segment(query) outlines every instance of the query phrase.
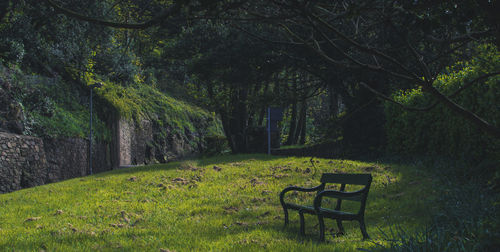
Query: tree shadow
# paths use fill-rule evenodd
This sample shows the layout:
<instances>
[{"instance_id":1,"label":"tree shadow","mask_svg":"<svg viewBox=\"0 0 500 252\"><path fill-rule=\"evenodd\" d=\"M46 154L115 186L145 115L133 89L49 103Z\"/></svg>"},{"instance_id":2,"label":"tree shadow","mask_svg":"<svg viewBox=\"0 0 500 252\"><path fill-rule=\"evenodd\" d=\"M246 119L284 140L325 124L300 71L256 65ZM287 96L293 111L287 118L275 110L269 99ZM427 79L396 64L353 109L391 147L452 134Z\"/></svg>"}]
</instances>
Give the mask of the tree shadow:
<instances>
[{"instance_id":1,"label":"tree shadow","mask_svg":"<svg viewBox=\"0 0 500 252\"><path fill-rule=\"evenodd\" d=\"M92 175L97 178L104 177L111 175L132 174L136 173L151 172L162 170L171 170L179 168L183 163L187 163L192 162L198 166L221 165L225 165L231 163L247 161L266 161L287 158L282 156L271 156L263 154L240 154L238 155L225 155L201 158L190 158L178 161L140 166L121 168Z\"/></svg>"}]
</instances>

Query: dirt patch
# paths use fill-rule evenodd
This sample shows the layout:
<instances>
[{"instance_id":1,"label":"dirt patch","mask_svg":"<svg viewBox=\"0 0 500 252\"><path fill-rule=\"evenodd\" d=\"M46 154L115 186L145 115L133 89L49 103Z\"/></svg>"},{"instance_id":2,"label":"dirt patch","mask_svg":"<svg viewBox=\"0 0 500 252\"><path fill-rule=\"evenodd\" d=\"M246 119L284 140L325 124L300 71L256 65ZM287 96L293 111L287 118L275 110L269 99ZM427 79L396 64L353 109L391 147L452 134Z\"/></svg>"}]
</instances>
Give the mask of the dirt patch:
<instances>
[{"instance_id":1,"label":"dirt patch","mask_svg":"<svg viewBox=\"0 0 500 252\"><path fill-rule=\"evenodd\" d=\"M119 223L117 224L113 223L109 225L112 227L117 228L122 228L126 225Z\"/></svg>"},{"instance_id":2,"label":"dirt patch","mask_svg":"<svg viewBox=\"0 0 500 252\"><path fill-rule=\"evenodd\" d=\"M289 175L287 174L275 174L271 176L276 179L286 178L284 177L289 177Z\"/></svg>"},{"instance_id":3,"label":"dirt patch","mask_svg":"<svg viewBox=\"0 0 500 252\"><path fill-rule=\"evenodd\" d=\"M178 177L179 178L175 178L171 181L177 184L183 185L187 185L189 182L188 180L184 178Z\"/></svg>"},{"instance_id":4,"label":"dirt patch","mask_svg":"<svg viewBox=\"0 0 500 252\"><path fill-rule=\"evenodd\" d=\"M239 226L245 226L243 227L250 225L248 223L244 222L236 222L232 224Z\"/></svg>"},{"instance_id":5,"label":"dirt patch","mask_svg":"<svg viewBox=\"0 0 500 252\"><path fill-rule=\"evenodd\" d=\"M277 166L271 167L271 169L273 172L278 171L283 171L281 172L287 171L291 171L291 166L287 164L288 165L282 166Z\"/></svg>"},{"instance_id":6,"label":"dirt patch","mask_svg":"<svg viewBox=\"0 0 500 252\"><path fill-rule=\"evenodd\" d=\"M227 206L223 207L225 213L234 213L239 211L240 209L238 207L234 206Z\"/></svg>"},{"instance_id":7,"label":"dirt patch","mask_svg":"<svg viewBox=\"0 0 500 252\"><path fill-rule=\"evenodd\" d=\"M257 217L258 218L263 218L268 216L272 213L269 211L267 211Z\"/></svg>"},{"instance_id":8,"label":"dirt patch","mask_svg":"<svg viewBox=\"0 0 500 252\"><path fill-rule=\"evenodd\" d=\"M264 182L260 181L256 178L254 178L250 180L250 182L252 185L252 186L265 184Z\"/></svg>"},{"instance_id":9,"label":"dirt patch","mask_svg":"<svg viewBox=\"0 0 500 252\"><path fill-rule=\"evenodd\" d=\"M24 220L26 221L23 222L31 222L36 221L41 219L41 217L30 217Z\"/></svg>"}]
</instances>

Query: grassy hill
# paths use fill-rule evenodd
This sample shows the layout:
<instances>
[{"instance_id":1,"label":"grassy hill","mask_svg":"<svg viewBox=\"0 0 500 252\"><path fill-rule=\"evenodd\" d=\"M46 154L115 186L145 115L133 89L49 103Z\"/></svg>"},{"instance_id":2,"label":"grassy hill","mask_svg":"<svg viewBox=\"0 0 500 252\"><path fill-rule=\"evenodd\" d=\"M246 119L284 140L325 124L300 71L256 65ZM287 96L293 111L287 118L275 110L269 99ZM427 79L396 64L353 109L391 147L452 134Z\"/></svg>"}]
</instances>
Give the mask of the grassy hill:
<instances>
[{"instance_id":1,"label":"grassy hill","mask_svg":"<svg viewBox=\"0 0 500 252\"><path fill-rule=\"evenodd\" d=\"M397 224L410 231L422 228L429 220L430 212L438 206L429 207L429 203L434 199L432 185L435 181L418 167L381 163L366 163L357 161L317 159L311 163L309 158L286 158L261 155L237 155L117 170L109 172L0 195L0 250L42 250L57 251L80 250L147 250L151 251L222 250L325 251L341 251L376 247L376 243L384 244L383 233L390 233ZM332 234L337 230L333 221L327 220L327 243L318 243L317 218L306 215L306 237L299 236L298 213L291 212L291 225L283 230L283 212L278 199L279 192L288 185L312 186L317 184L322 172L373 173L374 179L368 200L366 215L368 231L373 240L363 241L357 223L345 224L346 235L334 238ZM309 197L299 196L295 199L302 202L310 201Z\"/></svg>"}]
</instances>

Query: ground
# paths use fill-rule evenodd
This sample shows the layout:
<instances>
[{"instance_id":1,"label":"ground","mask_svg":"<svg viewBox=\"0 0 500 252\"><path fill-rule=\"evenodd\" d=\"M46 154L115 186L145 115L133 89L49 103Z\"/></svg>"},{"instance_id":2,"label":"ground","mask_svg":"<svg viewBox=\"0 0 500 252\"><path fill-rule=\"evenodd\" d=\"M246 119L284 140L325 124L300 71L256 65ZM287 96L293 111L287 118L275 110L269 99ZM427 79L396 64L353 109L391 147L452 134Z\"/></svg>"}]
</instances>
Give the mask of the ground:
<instances>
[{"instance_id":1,"label":"ground","mask_svg":"<svg viewBox=\"0 0 500 252\"><path fill-rule=\"evenodd\" d=\"M0 195L0 250L41 250L56 251L79 250L147 250L151 251L220 250L324 251L348 251L360 248L373 249L384 243L387 235L399 227L409 231L423 229L433 209L430 204L433 200L432 184L436 182L417 165L401 165L388 163L322 159L273 157L262 155L234 155L149 166L122 169ZM363 242L357 222L345 224L346 235L335 237L336 225L332 220L326 220L327 238L325 243L318 243L317 219L313 216L306 216L306 237L299 236L299 218L296 212L290 212L291 226L283 227L283 211L279 202L279 192L288 185L316 186L323 172L370 173L374 178L367 202L366 217L368 232L373 239ZM296 200L304 203L312 201L313 195L292 195L287 200Z\"/></svg>"}]
</instances>

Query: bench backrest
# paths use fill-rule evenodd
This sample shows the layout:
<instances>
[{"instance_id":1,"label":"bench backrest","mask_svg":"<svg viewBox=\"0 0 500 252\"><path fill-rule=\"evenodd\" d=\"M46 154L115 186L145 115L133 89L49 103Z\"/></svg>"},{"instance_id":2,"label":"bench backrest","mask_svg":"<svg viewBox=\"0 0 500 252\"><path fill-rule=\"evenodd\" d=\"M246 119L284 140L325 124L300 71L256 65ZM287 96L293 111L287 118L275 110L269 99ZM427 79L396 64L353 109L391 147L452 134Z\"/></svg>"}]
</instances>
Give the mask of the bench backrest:
<instances>
[{"instance_id":1,"label":"bench backrest","mask_svg":"<svg viewBox=\"0 0 500 252\"><path fill-rule=\"evenodd\" d=\"M344 184L361 185L365 185L365 186L370 184L372 180L372 178L371 174L340 174L328 173L324 173L321 178L321 183L331 183Z\"/></svg>"}]
</instances>

